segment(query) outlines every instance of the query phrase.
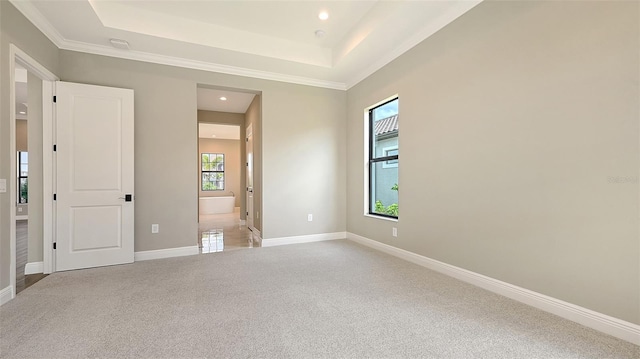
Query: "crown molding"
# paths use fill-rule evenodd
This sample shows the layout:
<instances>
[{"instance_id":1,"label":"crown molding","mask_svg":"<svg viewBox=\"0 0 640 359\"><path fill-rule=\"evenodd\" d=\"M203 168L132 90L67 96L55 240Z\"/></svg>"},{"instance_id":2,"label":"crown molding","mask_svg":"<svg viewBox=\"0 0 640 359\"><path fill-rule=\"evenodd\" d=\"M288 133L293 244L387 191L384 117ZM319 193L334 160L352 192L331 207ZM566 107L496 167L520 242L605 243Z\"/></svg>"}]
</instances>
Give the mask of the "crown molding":
<instances>
[{"instance_id":1,"label":"crown molding","mask_svg":"<svg viewBox=\"0 0 640 359\"><path fill-rule=\"evenodd\" d=\"M125 51L113 48L65 39L31 3L27 1L9 0L17 9L60 49L118 58L152 63L205 71L288 83L332 89L343 91L347 89L346 84L341 82L328 81L304 77L232 66L187 59L138 51Z\"/></svg>"},{"instance_id":2,"label":"crown molding","mask_svg":"<svg viewBox=\"0 0 640 359\"><path fill-rule=\"evenodd\" d=\"M225 65L169 56L137 51L115 49L110 47L90 44L68 40L64 40L59 48L61 49L118 58L178 67L254 78L318 87L340 90L346 90L346 83L335 82L284 74Z\"/></svg>"}]
</instances>

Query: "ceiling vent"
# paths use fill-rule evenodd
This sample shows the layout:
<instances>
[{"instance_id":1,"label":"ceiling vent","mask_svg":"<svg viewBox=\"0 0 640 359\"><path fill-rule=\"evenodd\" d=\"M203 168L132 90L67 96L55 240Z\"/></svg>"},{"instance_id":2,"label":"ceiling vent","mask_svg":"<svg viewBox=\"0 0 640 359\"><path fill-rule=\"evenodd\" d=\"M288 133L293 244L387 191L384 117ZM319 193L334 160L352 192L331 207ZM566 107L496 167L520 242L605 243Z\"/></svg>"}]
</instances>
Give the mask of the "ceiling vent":
<instances>
[{"instance_id":1,"label":"ceiling vent","mask_svg":"<svg viewBox=\"0 0 640 359\"><path fill-rule=\"evenodd\" d=\"M118 48L118 49L129 50L129 44L126 40L118 39L111 39L109 40L113 47Z\"/></svg>"}]
</instances>

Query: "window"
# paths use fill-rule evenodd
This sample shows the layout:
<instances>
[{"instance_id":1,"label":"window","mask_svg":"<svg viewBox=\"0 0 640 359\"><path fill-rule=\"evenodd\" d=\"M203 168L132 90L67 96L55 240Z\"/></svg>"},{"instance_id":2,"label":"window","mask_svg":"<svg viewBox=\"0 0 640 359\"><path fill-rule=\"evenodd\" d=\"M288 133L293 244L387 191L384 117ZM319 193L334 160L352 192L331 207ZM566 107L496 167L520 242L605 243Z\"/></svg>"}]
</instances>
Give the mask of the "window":
<instances>
[{"instance_id":1,"label":"window","mask_svg":"<svg viewBox=\"0 0 640 359\"><path fill-rule=\"evenodd\" d=\"M387 147L383 148L383 155L386 157L393 156L397 156L398 154L398 150L397 146L392 146L394 147ZM397 169L398 160L396 159L394 160L389 160L384 162L383 167L384 168L389 168L396 167Z\"/></svg>"},{"instance_id":2,"label":"window","mask_svg":"<svg viewBox=\"0 0 640 359\"><path fill-rule=\"evenodd\" d=\"M202 184L201 187L203 191L224 190L224 154L214 153L201 153L201 180Z\"/></svg>"},{"instance_id":3,"label":"window","mask_svg":"<svg viewBox=\"0 0 640 359\"><path fill-rule=\"evenodd\" d=\"M18 151L18 158L17 162L18 168L17 167L18 178L18 204L28 204L28 152L24 152Z\"/></svg>"},{"instance_id":4,"label":"window","mask_svg":"<svg viewBox=\"0 0 640 359\"><path fill-rule=\"evenodd\" d=\"M369 174L369 194L368 213L374 215L394 218L398 218L398 167L399 163L398 140L398 97L368 110L369 138L369 156L368 160Z\"/></svg>"}]
</instances>

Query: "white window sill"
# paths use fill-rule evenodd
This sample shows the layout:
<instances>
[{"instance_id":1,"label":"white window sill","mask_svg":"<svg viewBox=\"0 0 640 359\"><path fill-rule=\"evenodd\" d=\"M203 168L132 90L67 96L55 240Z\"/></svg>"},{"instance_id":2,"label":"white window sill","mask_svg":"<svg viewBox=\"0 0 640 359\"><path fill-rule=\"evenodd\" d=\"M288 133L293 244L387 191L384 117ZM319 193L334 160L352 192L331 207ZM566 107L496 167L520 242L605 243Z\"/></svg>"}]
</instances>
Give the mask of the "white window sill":
<instances>
[{"instance_id":1,"label":"white window sill","mask_svg":"<svg viewBox=\"0 0 640 359\"><path fill-rule=\"evenodd\" d=\"M372 215L367 213L365 213L364 216L367 217L371 218L384 220L398 223L398 219L396 218L392 218L381 216Z\"/></svg>"}]
</instances>

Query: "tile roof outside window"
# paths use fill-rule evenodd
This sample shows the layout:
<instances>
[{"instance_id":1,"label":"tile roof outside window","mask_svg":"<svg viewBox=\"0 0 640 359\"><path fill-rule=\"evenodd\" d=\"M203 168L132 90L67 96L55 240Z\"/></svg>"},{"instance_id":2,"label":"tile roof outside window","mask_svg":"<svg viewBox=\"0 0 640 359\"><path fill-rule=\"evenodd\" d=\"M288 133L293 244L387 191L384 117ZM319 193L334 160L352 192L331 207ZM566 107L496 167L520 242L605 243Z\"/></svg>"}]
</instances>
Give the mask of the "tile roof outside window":
<instances>
[{"instance_id":1,"label":"tile roof outside window","mask_svg":"<svg viewBox=\"0 0 640 359\"><path fill-rule=\"evenodd\" d=\"M398 115L395 115L376 121L374 127L374 132L375 136L378 136L396 131L398 131Z\"/></svg>"}]
</instances>

